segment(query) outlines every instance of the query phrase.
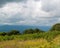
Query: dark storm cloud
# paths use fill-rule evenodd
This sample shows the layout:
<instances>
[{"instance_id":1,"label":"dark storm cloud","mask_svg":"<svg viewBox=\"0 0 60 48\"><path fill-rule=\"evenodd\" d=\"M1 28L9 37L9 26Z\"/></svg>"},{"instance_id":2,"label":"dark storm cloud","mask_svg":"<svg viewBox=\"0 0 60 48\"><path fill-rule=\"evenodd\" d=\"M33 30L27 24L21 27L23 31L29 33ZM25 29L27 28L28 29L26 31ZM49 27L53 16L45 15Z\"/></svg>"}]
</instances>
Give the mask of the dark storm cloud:
<instances>
[{"instance_id":1,"label":"dark storm cloud","mask_svg":"<svg viewBox=\"0 0 60 48\"><path fill-rule=\"evenodd\" d=\"M13 2L26 2L28 0L0 0L0 7L3 7L6 3Z\"/></svg>"}]
</instances>

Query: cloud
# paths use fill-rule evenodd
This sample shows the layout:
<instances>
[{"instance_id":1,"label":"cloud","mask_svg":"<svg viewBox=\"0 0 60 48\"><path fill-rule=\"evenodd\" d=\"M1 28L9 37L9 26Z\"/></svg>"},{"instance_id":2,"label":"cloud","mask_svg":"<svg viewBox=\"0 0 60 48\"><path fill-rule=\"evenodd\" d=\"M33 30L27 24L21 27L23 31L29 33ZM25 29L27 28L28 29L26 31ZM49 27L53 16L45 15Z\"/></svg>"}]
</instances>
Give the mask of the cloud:
<instances>
[{"instance_id":1,"label":"cloud","mask_svg":"<svg viewBox=\"0 0 60 48\"><path fill-rule=\"evenodd\" d=\"M26 2L28 0L0 0L0 7L3 7L5 4L13 2Z\"/></svg>"},{"instance_id":2,"label":"cloud","mask_svg":"<svg viewBox=\"0 0 60 48\"><path fill-rule=\"evenodd\" d=\"M56 23L60 23L60 4L59 6L60 2L59 0L58 1L56 0L8 0L10 1L6 0L1 0L3 1L0 1L1 2L0 5L0 6L3 5L5 5L4 6L0 8L0 24L4 24L13 25L34 25L37 26L35 25L40 26L50 26ZM6 4L4 4L4 3L5 3Z\"/></svg>"},{"instance_id":3,"label":"cloud","mask_svg":"<svg viewBox=\"0 0 60 48\"><path fill-rule=\"evenodd\" d=\"M55 15L52 16L59 16L60 18L60 7L59 3L60 5L60 0L42 0L43 4L42 2L42 10L47 11L45 12L50 12Z\"/></svg>"}]
</instances>

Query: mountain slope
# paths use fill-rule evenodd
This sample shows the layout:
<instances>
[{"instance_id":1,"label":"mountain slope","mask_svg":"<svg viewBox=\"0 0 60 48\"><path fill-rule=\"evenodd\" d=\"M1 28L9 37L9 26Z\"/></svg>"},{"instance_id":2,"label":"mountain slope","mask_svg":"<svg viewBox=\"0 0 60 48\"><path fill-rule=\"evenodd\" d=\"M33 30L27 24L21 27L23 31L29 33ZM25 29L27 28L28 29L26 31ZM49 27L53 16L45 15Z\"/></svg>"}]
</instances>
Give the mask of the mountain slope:
<instances>
[{"instance_id":1,"label":"mountain slope","mask_svg":"<svg viewBox=\"0 0 60 48\"><path fill-rule=\"evenodd\" d=\"M48 26L31 26L19 25L2 25L4 26L0 26L0 32L7 32L11 30L18 30L22 32L23 30L32 28L33 29L37 28L42 30L47 31L52 27Z\"/></svg>"}]
</instances>

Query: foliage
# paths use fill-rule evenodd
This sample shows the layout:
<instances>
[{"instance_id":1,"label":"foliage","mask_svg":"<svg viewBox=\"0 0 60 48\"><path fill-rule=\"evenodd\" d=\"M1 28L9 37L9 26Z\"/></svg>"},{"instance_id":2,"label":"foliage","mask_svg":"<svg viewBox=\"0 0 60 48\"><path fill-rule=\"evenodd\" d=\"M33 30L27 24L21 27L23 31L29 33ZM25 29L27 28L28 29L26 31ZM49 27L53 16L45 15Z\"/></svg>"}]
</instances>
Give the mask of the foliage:
<instances>
[{"instance_id":1,"label":"foliage","mask_svg":"<svg viewBox=\"0 0 60 48\"><path fill-rule=\"evenodd\" d=\"M0 36L5 36L6 34L6 32L0 32Z\"/></svg>"},{"instance_id":2,"label":"foliage","mask_svg":"<svg viewBox=\"0 0 60 48\"><path fill-rule=\"evenodd\" d=\"M20 35L21 33L17 30L12 30L9 32L0 32L0 36L1 36L10 35L8 36L13 35Z\"/></svg>"},{"instance_id":3,"label":"foliage","mask_svg":"<svg viewBox=\"0 0 60 48\"><path fill-rule=\"evenodd\" d=\"M28 34L17 35L13 35L9 36L8 35L2 36L0 36L0 41L11 40L15 40L13 39L18 40L29 40L42 38L46 39L47 41L51 41L52 40L58 35L60 35L60 31L55 31L57 32L52 31L54 32L48 32L40 33Z\"/></svg>"},{"instance_id":4,"label":"foliage","mask_svg":"<svg viewBox=\"0 0 60 48\"><path fill-rule=\"evenodd\" d=\"M23 32L25 34L33 34L34 30L32 29L28 29Z\"/></svg>"},{"instance_id":5,"label":"foliage","mask_svg":"<svg viewBox=\"0 0 60 48\"><path fill-rule=\"evenodd\" d=\"M22 34L17 30L11 30L11 31L6 34L8 35L17 35Z\"/></svg>"},{"instance_id":6,"label":"foliage","mask_svg":"<svg viewBox=\"0 0 60 48\"><path fill-rule=\"evenodd\" d=\"M37 28L35 29L28 29L23 32L23 34L29 34L38 33L45 32Z\"/></svg>"},{"instance_id":7,"label":"foliage","mask_svg":"<svg viewBox=\"0 0 60 48\"><path fill-rule=\"evenodd\" d=\"M37 28L33 30L35 31L33 32L38 33L43 33L44 31Z\"/></svg>"},{"instance_id":8,"label":"foliage","mask_svg":"<svg viewBox=\"0 0 60 48\"><path fill-rule=\"evenodd\" d=\"M58 36L57 36L50 42L49 42L45 39L42 38L30 40L23 41L17 40L12 40L8 41L0 42L0 48L60 48L60 35Z\"/></svg>"},{"instance_id":9,"label":"foliage","mask_svg":"<svg viewBox=\"0 0 60 48\"><path fill-rule=\"evenodd\" d=\"M53 26L50 31L60 31L60 23L58 23L54 25Z\"/></svg>"}]
</instances>

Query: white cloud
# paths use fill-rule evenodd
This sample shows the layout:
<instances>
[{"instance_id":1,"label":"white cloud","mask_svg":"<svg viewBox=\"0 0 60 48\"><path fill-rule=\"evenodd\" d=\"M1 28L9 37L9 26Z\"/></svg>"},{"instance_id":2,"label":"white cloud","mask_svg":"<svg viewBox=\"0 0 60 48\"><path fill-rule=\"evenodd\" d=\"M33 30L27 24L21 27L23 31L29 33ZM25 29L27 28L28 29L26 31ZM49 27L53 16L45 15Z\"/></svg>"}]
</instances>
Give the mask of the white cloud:
<instances>
[{"instance_id":1,"label":"white cloud","mask_svg":"<svg viewBox=\"0 0 60 48\"><path fill-rule=\"evenodd\" d=\"M42 1L38 0L39 1L35 0L37 1L33 0L27 0L25 3L21 2L15 3L17 2L7 3L4 7L0 8L0 24L4 24L15 25L52 25L56 23L60 22L60 12L59 14L60 11L60 7L59 9L60 5L59 6L60 2L59 0L58 1L56 0L40 0ZM56 6L57 6L57 7L56 8ZM58 19L58 17L59 17L59 18Z\"/></svg>"}]
</instances>

